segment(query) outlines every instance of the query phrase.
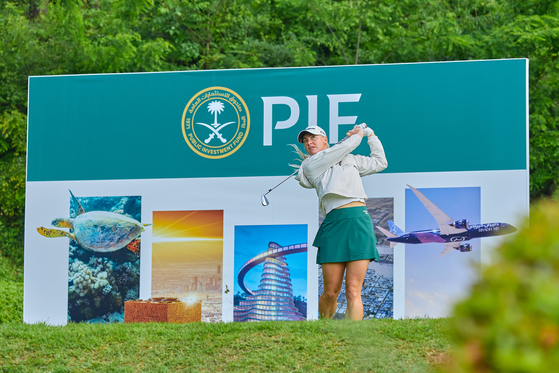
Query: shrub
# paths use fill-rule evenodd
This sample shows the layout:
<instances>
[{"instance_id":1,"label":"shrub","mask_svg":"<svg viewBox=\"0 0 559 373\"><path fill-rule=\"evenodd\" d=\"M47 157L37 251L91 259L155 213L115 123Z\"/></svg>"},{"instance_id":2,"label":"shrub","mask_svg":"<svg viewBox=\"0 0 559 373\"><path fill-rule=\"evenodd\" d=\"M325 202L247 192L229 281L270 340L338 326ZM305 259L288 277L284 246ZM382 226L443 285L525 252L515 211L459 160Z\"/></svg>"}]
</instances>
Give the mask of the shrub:
<instances>
[{"instance_id":1,"label":"shrub","mask_svg":"<svg viewBox=\"0 0 559 373\"><path fill-rule=\"evenodd\" d=\"M11 259L16 265L21 265L23 261L23 237L24 215L25 189L26 116L14 110L4 112L0 116L0 254Z\"/></svg>"},{"instance_id":2,"label":"shrub","mask_svg":"<svg viewBox=\"0 0 559 373\"><path fill-rule=\"evenodd\" d=\"M0 281L21 282L23 281L23 266L15 263L10 259L0 255Z\"/></svg>"},{"instance_id":3,"label":"shrub","mask_svg":"<svg viewBox=\"0 0 559 373\"><path fill-rule=\"evenodd\" d=\"M494 262L483 270L480 280L473 288L470 297L456 306L452 329L458 346L456 354L457 366L458 371L495 372L554 372L559 363L559 203L546 202L532 209L530 218L513 239L503 244L497 251L498 256Z\"/></svg>"},{"instance_id":4,"label":"shrub","mask_svg":"<svg viewBox=\"0 0 559 373\"><path fill-rule=\"evenodd\" d=\"M22 321L23 315L23 279L22 266L15 265L12 261L7 258L0 255L0 324L5 322Z\"/></svg>"},{"instance_id":5,"label":"shrub","mask_svg":"<svg viewBox=\"0 0 559 373\"><path fill-rule=\"evenodd\" d=\"M23 318L23 283L10 281L0 280L0 324L8 322L21 322Z\"/></svg>"}]
</instances>

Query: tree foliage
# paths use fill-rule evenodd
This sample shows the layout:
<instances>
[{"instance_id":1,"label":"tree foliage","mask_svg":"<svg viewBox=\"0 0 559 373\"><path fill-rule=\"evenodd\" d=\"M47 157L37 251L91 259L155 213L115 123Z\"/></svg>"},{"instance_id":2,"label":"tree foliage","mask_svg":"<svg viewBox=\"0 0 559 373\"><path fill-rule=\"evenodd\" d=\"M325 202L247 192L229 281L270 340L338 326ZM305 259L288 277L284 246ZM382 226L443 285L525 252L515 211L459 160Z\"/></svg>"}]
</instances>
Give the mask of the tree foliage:
<instances>
[{"instance_id":1,"label":"tree foliage","mask_svg":"<svg viewBox=\"0 0 559 373\"><path fill-rule=\"evenodd\" d=\"M26 141L26 116L16 110L10 110L0 115L0 254L14 259L17 264L23 263L23 250L21 250L23 239L25 187Z\"/></svg>"},{"instance_id":2,"label":"tree foliage","mask_svg":"<svg viewBox=\"0 0 559 373\"><path fill-rule=\"evenodd\" d=\"M40 75L209 69L366 64L506 58L530 58L530 187L533 200L559 192L559 105L559 2L547 0L358 0L339 1L333 0L39 0L0 1L0 165L2 186L14 185L9 194L0 196L1 246L8 227L21 228L5 211L21 216L23 209L23 159L24 153L10 136L21 136L11 126L17 122L24 128L27 100L27 81L29 76ZM20 232L11 239L22 238Z\"/></svg>"},{"instance_id":3,"label":"tree foliage","mask_svg":"<svg viewBox=\"0 0 559 373\"><path fill-rule=\"evenodd\" d=\"M548 202L533 209L529 222L527 220L520 232L498 249L498 257L493 264L485 268L479 281L473 288L470 296L456 307L452 324L454 338L458 346L456 353L456 371L467 372L553 372L559 362L559 254L559 205Z\"/></svg>"}]
</instances>

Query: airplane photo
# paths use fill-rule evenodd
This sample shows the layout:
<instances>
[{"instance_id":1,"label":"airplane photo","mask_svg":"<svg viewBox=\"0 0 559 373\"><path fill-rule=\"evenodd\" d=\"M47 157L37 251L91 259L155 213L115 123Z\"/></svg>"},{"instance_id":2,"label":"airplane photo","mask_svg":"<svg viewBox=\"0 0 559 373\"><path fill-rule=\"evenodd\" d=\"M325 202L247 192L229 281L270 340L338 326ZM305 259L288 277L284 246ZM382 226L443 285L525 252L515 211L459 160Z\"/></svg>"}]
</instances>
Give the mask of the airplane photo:
<instances>
[{"instance_id":1,"label":"airplane photo","mask_svg":"<svg viewBox=\"0 0 559 373\"><path fill-rule=\"evenodd\" d=\"M400 243L411 244L434 243L444 243L444 248L439 257L445 255L453 250L457 250L461 252L472 252L472 244L465 242L471 239L509 234L518 230L513 226L506 223L490 223L470 225L467 219L454 220L447 215L419 191L410 185L407 185L413 192L436 220L438 224L438 229L422 230L405 233L397 226L392 221L388 221L390 230L380 227L376 227L386 236L391 248Z\"/></svg>"}]
</instances>

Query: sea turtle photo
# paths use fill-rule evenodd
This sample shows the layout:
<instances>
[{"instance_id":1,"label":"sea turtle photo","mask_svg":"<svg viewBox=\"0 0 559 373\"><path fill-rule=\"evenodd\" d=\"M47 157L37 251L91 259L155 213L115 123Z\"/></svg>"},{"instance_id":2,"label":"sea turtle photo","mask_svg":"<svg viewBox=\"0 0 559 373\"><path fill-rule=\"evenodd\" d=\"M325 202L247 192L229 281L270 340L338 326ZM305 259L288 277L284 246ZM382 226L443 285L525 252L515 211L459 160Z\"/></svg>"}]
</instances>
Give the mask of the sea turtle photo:
<instances>
[{"instance_id":1,"label":"sea turtle photo","mask_svg":"<svg viewBox=\"0 0 559 373\"><path fill-rule=\"evenodd\" d=\"M68 232L58 229L52 229L41 227L37 228L38 233L46 237L68 237L74 240L82 247L89 250L103 253L116 251L125 247L139 255L139 236L145 230L144 227L152 224L143 224L136 220L126 216L112 212L100 211L96 211L86 212L75 196L69 191L78 206L78 209L76 218L57 218L53 220L51 224L56 227L72 229L73 233Z\"/></svg>"}]
</instances>

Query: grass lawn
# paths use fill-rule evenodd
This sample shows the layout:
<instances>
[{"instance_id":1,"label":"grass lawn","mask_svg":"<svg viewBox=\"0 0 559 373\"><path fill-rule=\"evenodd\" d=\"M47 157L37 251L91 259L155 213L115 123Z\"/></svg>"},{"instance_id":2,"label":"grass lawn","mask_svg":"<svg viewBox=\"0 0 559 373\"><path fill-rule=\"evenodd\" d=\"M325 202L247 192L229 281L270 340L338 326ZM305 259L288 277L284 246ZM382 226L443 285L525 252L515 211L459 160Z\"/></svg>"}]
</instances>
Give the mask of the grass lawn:
<instances>
[{"instance_id":1,"label":"grass lawn","mask_svg":"<svg viewBox=\"0 0 559 373\"><path fill-rule=\"evenodd\" d=\"M378 320L357 322L333 321L237 323L147 324L114 324L104 325L72 324L62 327L53 327L40 324L32 325L13 322L0 324L0 371L13 372L37 371L154 371L158 372L191 371L209 372L220 371L246 371L250 372L283 371L357 372L366 371L391 372L426 372L446 360L450 347L446 333L448 319L416 319L412 320Z\"/></svg>"},{"instance_id":2,"label":"grass lawn","mask_svg":"<svg viewBox=\"0 0 559 373\"><path fill-rule=\"evenodd\" d=\"M325 320L298 322L154 324L115 324L97 325L72 323L60 328L41 324L30 325L22 323L23 285L20 271L14 271L0 255L0 372L101 372L175 372L179 371L206 372L232 371L239 372L295 371L306 372L426 372L434 370L448 359L450 348L448 335L449 319L370 320L366 321Z\"/></svg>"}]
</instances>

